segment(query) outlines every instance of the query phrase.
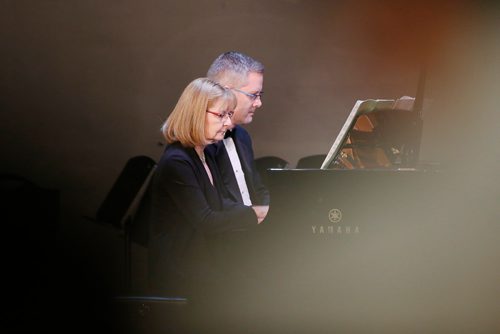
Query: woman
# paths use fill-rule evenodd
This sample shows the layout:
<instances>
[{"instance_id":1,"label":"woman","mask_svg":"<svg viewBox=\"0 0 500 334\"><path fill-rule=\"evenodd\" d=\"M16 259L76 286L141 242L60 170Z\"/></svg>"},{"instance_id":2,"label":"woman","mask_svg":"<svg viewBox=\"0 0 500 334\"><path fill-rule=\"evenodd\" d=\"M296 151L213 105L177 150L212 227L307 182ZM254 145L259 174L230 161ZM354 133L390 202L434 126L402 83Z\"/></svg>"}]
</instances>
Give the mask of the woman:
<instances>
[{"instance_id":1,"label":"woman","mask_svg":"<svg viewBox=\"0 0 500 334\"><path fill-rule=\"evenodd\" d=\"M217 255L225 253L223 242L225 235L236 230L247 229L260 223L265 215L265 209L260 207L251 207L230 202L222 196L223 190L218 171L213 158L204 150L207 145L223 139L225 132L231 124L231 117L237 100L231 91L206 78L200 78L193 81L186 87L174 109L163 126L163 134L168 144L158 164L152 184L152 210L150 248L150 276L153 290L164 293L188 296L210 293L228 283L222 257Z\"/></svg>"}]
</instances>

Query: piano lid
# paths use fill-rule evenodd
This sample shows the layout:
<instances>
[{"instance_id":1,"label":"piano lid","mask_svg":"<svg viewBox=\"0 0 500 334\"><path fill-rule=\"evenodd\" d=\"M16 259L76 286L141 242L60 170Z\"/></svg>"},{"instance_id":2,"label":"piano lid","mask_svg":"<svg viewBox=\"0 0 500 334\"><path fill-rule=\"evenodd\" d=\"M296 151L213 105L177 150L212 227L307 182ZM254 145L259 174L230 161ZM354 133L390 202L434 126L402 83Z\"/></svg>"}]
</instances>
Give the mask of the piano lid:
<instances>
[{"instance_id":1,"label":"piano lid","mask_svg":"<svg viewBox=\"0 0 500 334\"><path fill-rule=\"evenodd\" d=\"M417 87L416 98L404 96L396 100L373 99L357 101L322 164L320 169L388 169L415 168L419 160L419 155L422 132L422 110L426 76L426 70L424 65L420 71Z\"/></svg>"},{"instance_id":2,"label":"piano lid","mask_svg":"<svg viewBox=\"0 0 500 334\"><path fill-rule=\"evenodd\" d=\"M418 160L422 123L420 114L414 110L415 98L405 96L396 100L378 99L358 100L355 104L341 130L334 142L320 169L386 169L415 168Z\"/></svg>"}]
</instances>

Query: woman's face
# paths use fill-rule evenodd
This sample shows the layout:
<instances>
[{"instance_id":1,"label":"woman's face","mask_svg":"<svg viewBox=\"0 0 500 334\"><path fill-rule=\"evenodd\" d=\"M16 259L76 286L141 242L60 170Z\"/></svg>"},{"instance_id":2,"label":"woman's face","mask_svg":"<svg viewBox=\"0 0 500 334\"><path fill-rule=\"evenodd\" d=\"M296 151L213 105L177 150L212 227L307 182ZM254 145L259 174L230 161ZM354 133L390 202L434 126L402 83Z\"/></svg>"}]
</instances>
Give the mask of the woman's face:
<instances>
[{"instance_id":1,"label":"woman's face","mask_svg":"<svg viewBox=\"0 0 500 334\"><path fill-rule=\"evenodd\" d=\"M218 141L222 140L227 129L232 126L231 118L233 111L228 109L229 108L224 108L224 104L222 100L218 100L206 111L205 122L205 137L208 144Z\"/></svg>"}]
</instances>

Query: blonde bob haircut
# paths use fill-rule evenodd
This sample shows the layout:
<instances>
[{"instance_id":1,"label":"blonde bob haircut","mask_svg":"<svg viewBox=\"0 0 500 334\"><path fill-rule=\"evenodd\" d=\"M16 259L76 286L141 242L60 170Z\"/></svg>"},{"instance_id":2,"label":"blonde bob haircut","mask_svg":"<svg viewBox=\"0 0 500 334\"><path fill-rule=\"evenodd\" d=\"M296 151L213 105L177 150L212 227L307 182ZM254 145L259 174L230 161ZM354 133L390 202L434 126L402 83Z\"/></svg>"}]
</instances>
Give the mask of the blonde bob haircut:
<instances>
[{"instance_id":1,"label":"blonde bob haircut","mask_svg":"<svg viewBox=\"0 0 500 334\"><path fill-rule=\"evenodd\" d=\"M223 102L222 107L226 110L234 110L237 102L235 95L230 90L207 78L199 78L194 80L185 88L178 101L175 107L161 128L167 143L179 142L185 147L189 147L202 146L208 144L205 135L205 127L206 111L221 100Z\"/></svg>"}]
</instances>

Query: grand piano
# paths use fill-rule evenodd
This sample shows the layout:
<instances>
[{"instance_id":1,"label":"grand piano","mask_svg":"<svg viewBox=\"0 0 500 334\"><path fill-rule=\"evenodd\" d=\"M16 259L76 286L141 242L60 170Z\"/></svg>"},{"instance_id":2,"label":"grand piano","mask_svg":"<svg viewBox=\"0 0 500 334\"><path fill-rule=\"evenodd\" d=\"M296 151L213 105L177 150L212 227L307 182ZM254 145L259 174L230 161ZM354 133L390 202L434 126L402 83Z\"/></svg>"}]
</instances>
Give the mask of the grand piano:
<instances>
[{"instance_id":1,"label":"grand piano","mask_svg":"<svg viewBox=\"0 0 500 334\"><path fill-rule=\"evenodd\" d=\"M278 233L286 228L289 235L297 235L301 238L345 240L354 240L377 232L384 222L405 217L412 217L417 214L418 204L425 196L429 185L427 180L438 177L440 172L431 166L423 166L418 160L422 123L420 113L415 110L415 98L404 97L397 100L361 100L357 101L321 166L304 169L268 169L266 178L272 197L272 205L268 216L269 228Z\"/></svg>"},{"instance_id":2,"label":"grand piano","mask_svg":"<svg viewBox=\"0 0 500 334\"><path fill-rule=\"evenodd\" d=\"M345 329L349 332L381 332L385 333L427 330L438 323L445 329L450 323L446 316L440 317L439 305L442 301L438 292L445 277L441 269L446 267L439 254L452 251L452 246L446 243L446 212L435 198L442 190L443 173L432 165L422 165L418 158L422 128L421 105L418 99L404 97L397 100L366 100L357 102L321 166L307 169L268 169L266 177L271 195L270 211L257 237L262 251L258 253L257 270L263 273L266 297L276 304L269 312L289 318L287 324L299 332L325 332ZM432 325L427 321L434 317L436 322ZM433 282L435 274L441 275Z\"/></svg>"}]
</instances>

